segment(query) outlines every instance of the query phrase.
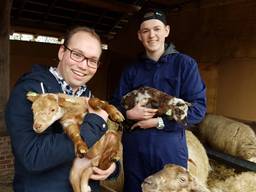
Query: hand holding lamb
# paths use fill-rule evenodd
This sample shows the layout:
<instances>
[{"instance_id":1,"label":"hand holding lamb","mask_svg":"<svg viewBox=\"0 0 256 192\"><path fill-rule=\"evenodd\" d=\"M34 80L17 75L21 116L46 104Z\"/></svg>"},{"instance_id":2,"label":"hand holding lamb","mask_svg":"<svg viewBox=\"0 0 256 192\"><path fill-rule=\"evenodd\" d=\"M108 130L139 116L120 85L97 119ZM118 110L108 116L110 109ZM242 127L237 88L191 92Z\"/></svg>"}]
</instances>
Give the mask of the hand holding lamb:
<instances>
[{"instance_id":1,"label":"hand holding lamb","mask_svg":"<svg viewBox=\"0 0 256 192\"><path fill-rule=\"evenodd\" d=\"M169 95L165 93L154 88L148 87L142 87L140 88L132 91L123 96L122 103L122 104L126 110L129 110L139 103L140 103L145 107L149 108L158 109L156 113L156 116L160 116L165 115L171 119L173 119L178 122L184 122L187 116L188 109L191 104L183 100Z\"/></svg>"}]
</instances>

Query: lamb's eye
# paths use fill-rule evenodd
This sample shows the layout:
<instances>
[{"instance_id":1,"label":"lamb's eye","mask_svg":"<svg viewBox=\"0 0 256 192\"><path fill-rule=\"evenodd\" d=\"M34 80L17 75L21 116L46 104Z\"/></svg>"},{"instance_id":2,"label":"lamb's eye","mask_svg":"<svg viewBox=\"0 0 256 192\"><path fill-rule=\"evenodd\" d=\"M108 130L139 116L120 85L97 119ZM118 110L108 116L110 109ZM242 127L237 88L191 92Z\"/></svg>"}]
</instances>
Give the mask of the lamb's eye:
<instances>
[{"instance_id":1,"label":"lamb's eye","mask_svg":"<svg viewBox=\"0 0 256 192\"><path fill-rule=\"evenodd\" d=\"M180 102L175 105L177 106L183 106L185 104Z\"/></svg>"},{"instance_id":2,"label":"lamb's eye","mask_svg":"<svg viewBox=\"0 0 256 192\"><path fill-rule=\"evenodd\" d=\"M178 179L180 183L184 183L186 180L186 178L182 176L178 177Z\"/></svg>"},{"instance_id":3,"label":"lamb's eye","mask_svg":"<svg viewBox=\"0 0 256 192\"><path fill-rule=\"evenodd\" d=\"M52 107L51 112L54 112L56 110L53 108Z\"/></svg>"}]
</instances>

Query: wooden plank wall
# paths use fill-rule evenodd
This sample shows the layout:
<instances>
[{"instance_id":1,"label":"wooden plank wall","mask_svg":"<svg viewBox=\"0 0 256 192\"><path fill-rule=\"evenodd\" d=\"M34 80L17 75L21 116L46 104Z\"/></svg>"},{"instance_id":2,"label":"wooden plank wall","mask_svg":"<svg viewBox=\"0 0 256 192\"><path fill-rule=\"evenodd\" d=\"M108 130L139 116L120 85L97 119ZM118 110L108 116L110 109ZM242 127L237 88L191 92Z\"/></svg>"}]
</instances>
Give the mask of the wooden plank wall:
<instances>
[{"instance_id":1,"label":"wooden plank wall","mask_svg":"<svg viewBox=\"0 0 256 192\"><path fill-rule=\"evenodd\" d=\"M10 16L10 12L12 0L3 0L1 1L0 12L0 62L0 75L1 79L0 84L0 134L2 134L5 132L4 119L4 108L8 97L9 91L9 60L10 62L9 55L9 36Z\"/></svg>"}]
</instances>

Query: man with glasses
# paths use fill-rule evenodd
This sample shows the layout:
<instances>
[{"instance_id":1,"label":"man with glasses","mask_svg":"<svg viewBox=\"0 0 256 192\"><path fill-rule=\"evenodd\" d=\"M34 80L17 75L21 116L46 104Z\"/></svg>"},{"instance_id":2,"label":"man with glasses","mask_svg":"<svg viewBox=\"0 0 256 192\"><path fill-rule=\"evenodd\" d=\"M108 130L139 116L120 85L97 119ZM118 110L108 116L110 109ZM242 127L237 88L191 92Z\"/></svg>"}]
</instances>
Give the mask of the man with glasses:
<instances>
[{"instance_id":1,"label":"man with glasses","mask_svg":"<svg viewBox=\"0 0 256 192\"><path fill-rule=\"evenodd\" d=\"M75 155L73 144L69 138L64 134L62 128L58 122L55 123L42 134L38 134L33 131L33 116L31 108L31 104L26 98L27 91L33 91L39 93L64 93L70 95L91 97L91 92L85 85L95 74L99 65L99 60L102 52L101 47L101 41L98 35L91 29L84 27L78 27L70 31L65 38L64 45L60 46L58 53L59 62L57 67L51 67L47 69L37 65L33 67L31 72L20 78L12 92L7 105L5 114L7 127L11 138L12 147L15 158L15 173L13 187L15 192L31 191L34 192L71 192L72 190L69 180L69 174ZM85 116L84 121L81 127L81 134L90 148L104 134L107 129L107 123L108 115L104 110L96 111L90 109L88 114ZM107 170L102 170L96 167L94 167L89 185L94 192L99 191L99 180L103 180L118 173L117 164L113 163ZM79 162L81 169L89 164L84 159L80 159Z\"/></svg>"}]
</instances>

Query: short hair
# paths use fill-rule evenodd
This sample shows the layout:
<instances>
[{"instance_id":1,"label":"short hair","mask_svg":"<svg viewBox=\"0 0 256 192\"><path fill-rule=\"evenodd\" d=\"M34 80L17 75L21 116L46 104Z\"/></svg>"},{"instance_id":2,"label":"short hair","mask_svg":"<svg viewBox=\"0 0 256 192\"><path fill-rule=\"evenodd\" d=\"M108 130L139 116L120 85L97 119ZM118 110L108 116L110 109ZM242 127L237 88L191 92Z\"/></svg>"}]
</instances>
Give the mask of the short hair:
<instances>
[{"instance_id":1,"label":"short hair","mask_svg":"<svg viewBox=\"0 0 256 192\"><path fill-rule=\"evenodd\" d=\"M75 27L68 31L67 32L64 37L64 45L67 46L68 46L69 42L73 35L77 33L78 32L85 32L89 34L93 37L99 41L100 47L101 45L101 41L100 36L96 33L94 29L88 27L82 26L77 26L79 27Z\"/></svg>"}]
</instances>

